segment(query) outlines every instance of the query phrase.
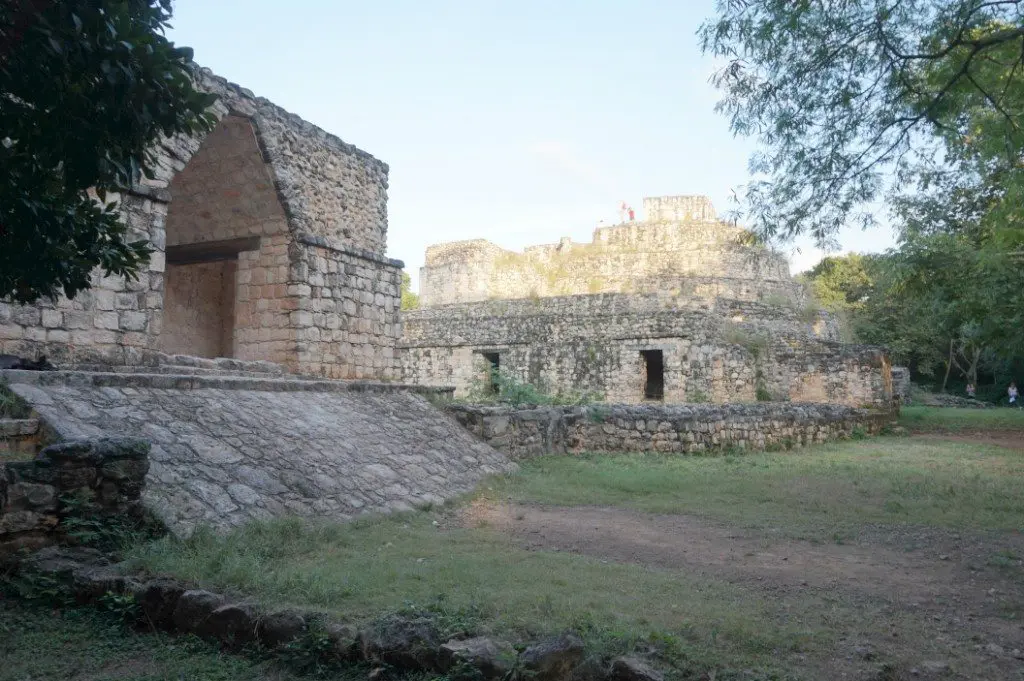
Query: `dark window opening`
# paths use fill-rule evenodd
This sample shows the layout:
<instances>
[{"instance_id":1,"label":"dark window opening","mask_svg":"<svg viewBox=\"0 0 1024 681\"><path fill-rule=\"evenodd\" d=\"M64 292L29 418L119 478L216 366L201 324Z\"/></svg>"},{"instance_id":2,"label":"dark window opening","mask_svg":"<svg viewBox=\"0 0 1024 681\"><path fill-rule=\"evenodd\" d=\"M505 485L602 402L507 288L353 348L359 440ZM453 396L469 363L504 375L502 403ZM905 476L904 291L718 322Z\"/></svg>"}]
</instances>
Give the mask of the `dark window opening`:
<instances>
[{"instance_id":1,"label":"dark window opening","mask_svg":"<svg viewBox=\"0 0 1024 681\"><path fill-rule=\"evenodd\" d=\"M664 362L662 350L646 350L640 352L643 359L645 372L644 395L645 399L652 400L664 400Z\"/></svg>"},{"instance_id":2,"label":"dark window opening","mask_svg":"<svg viewBox=\"0 0 1024 681\"><path fill-rule=\"evenodd\" d=\"M500 355L496 352L482 352L482 356L487 362L489 389L492 394L498 394L500 391L499 377L500 363Z\"/></svg>"}]
</instances>

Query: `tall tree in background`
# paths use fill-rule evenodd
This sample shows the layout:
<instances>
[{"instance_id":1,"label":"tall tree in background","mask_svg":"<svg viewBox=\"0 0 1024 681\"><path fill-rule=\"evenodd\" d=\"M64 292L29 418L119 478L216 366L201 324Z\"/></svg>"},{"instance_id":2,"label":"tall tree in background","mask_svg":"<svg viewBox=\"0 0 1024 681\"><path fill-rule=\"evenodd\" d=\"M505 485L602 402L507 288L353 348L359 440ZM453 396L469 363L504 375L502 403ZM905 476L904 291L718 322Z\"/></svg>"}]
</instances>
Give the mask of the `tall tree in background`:
<instances>
[{"instance_id":1,"label":"tall tree in background","mask_svg":"<svg viewBox=\"0 0 1024 681\"><path fill-rule=\"evenodd\" d=\"M725 95L718 108L728 116L734 133L757 137L762 149L750 162L757 179L746 188L743 210L761 236L785 239L808 233L821 245L830 246L838 229L847 224L870 224L874 218L870 202L912 188L926 190L939 180L965 189L996 181L1009 243L1019 242L1024 193L1020 164L1024 138L1024 6L1017 0L719 0L717 17L703 25L699 34L705 52L728 61L714 79Z\"/></svg>"},{"instance_id":2,"label":"tall tree in background","mask_svg":"<svg viewBox=\"0 0 1024 681\"><path fill-rule=\"evenodd\" d=\"M400 310L413 310L419 307L419 294L411 290L411 276L403 270L401 282L401 295Z\"/></svg>"},{"instance_id":3,"label":"tall tree in background","mask_svg":"<svg viewBox=\"0 0 1024 681\"><path fill-rule=\"evenodd\" d=\"M0 297L28 303L42 296L73 295L89 287L91 271L98 266L107 274L133 276L152 251L144 240L131 240L119 218L117 204L107 201L107 193L128 189L150 166L148 151L159 136L208 130L214 120L206 113L214 98L195 90L191 78L192 50L176 47L163 36L171 15L171 0L0 0Z\"/></svg>"}]
</instances>

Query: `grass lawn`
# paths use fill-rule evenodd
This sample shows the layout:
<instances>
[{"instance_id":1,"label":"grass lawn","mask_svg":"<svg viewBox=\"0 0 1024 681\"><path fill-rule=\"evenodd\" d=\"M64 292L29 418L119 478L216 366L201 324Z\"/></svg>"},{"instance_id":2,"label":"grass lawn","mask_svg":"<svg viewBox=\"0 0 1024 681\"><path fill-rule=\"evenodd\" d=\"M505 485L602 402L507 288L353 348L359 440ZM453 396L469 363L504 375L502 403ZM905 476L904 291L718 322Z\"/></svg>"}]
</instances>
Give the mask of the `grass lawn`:
<instances>
[{"instance_id":1,"label":"grass lawn","mask_svg":"<svg viewBox=\"0 0 1024 681\"><path fill-rule=\"evenodd\" d=\"M352 525L314 525L293 519L253 524L222 539L204 533L184 542L169 540L138 549L135 560L147 568L222 588L233 588L267 602L318 607L355 621L369 621L382 613L411 609L431 611L452 634L465 629L523 640L571 628L585 633L589 643L604 650L629 650L636 640L654 640L677 662L702 668L718 665L724 658L737 665L769 665L776 650L797 650L811 642L820 619L809 600L793 610L780 608L754 591L672 570L655 570L559 552L523 550L502 534L484 529L439 529L429 512L363 521Z\"/></svg>"},{"instance_id":2,"label":"grass lawn","mask_svg":"<svg viewBox=\"0 0 1024 681\"><path fill-rule=\"evenodd\" d=\"M889 602L847 597L837 592L766 588L750 580L614 560L523 545L522 541L498 528L456 522L457 508L366 519L349 525L317 524L288 519L253 524L220 538L201 531L186 541L166 539L131 549L131 560L137 567L252 596L265 603L314 607L360 623L400 609L430 610L448 630L495 634L522 641L570 627L582 632L592 649L606 651L653 650L677 678L745 678L817 678L834 663L835 647L889 630L915 656L934 645L939 656L950 645L933 637L934 618L920 617ZM837 443L788 452L715 457L644 455L549 457L523 462L519 473L488 482L475 503L619 507L644 512L694 515L764 537L765 544L806 540L825 545L885 529L989 532L1017 531L1024 523L1024 455L1011 449L913 437L887 437ZM1018 555L1006 552L1008 567L1001 575L1020 575ZM828 660L812 672L801 666L807 659ZM1016 603L1002 603L1007 617L1018 617ZM727 670L759 669L752 677ZM968 418L987 418L987 412L972 412Z\"/></svg>"},{"instance_id":3,"label":"grass lawn","mask_svg":"<svg viewBox=\"0 0 1024 681\"><path fill-rule=\"evenodd\" d=\"M914 430L944 432L1018 431L1024 441L1024 410L1008 408L974 409L944 408L917 406L901 407L900 424Z\"/></svg>"},{"instance_id":4,"label":"grass lawn","mask_svg":"<svg viewBox=\"0 0 1024 681\"><path fill-rule=\"evenodd\" d=\"M910 525L981 530L1011 530L1020 528L1024 517L1024 455L1005 448L935 440L888 437L828 444L790 452L704 458L657 455L550 457L523 462L521 473L496 484L496 496L510 496L514 501L566 505L590 504L620 506L653 513L692 514L745 527L779 531L786 535L824 541L853 536L865 525Z\"/></svg>"},{"instance_id":5,"label":"grass lawn","mask_svg":"<svg viewBox=\"0 0 1024 681\"><path fill-rule=\"evenodd\" d=\"M68 679L87 681L182 681L289 681L297 677L264 663L222 653L215 647L197 640L133 632L96 613L83 610L58 611L20 603L16 604L0 601L0 681L62 681Z\"/></svg>"}]
</instances>

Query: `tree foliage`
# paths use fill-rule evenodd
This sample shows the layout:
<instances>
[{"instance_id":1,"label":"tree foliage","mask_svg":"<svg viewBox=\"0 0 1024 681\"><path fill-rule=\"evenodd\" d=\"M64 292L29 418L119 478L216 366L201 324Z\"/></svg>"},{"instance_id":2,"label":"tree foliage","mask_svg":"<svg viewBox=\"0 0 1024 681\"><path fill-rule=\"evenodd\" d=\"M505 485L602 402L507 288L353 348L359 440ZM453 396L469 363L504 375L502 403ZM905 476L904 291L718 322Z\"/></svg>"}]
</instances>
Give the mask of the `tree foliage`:
<instances>
[{"instance_id":1,"label":"tree foliage","mask_svg":"<svg viewBox=\"0 0 1024 681\"><path fill-rule=\"evenodd\" d=\"M747 187L744 207L759 234L784 240L803 233L813 236L820 245L831 246L838 228L848 224L869 225L874 219L871 203L893 191L930 187L938 180L965 187L996 183L1004 210L1000 218L1019 231L1023 193L1020 163L1024 131L1024 2L1011 0L719 0L717 17L701 26L700 37L704 51L728 62L713 79L725 94L718 108L729 117L733 132L758 138L762 150L751 159L751 171L758 177Z\"/></svg>"},{"instance_id":2,"label":"tree foliage","mask_svg":"<svg viewBox=\"0 0 1024 681\"><path fill-rule=\"evenodd\" d=\"M419 295L411 289L411 276L407 272L403 271L401 285L401 297L400 310L408 310L417 309L419 306Z\"/></svg>"},{"instance_id":3,"label":"tree foliage","mask_svg":"<svg viewBox=\"0 0 1024 681\"><path fill-rule=\"evenodd\" d=\"M23 303L62 292L69 297L90 286L90 272L98 266L106 273L132 277L152 252L145 240L134 240L120 220L117 203L108 199L108 194L126 190L152 167L151 145L162 136L208 130L214 121L207 111L214 97L195 91L191 77L192 50L175 46L163 36L171 15L171 0L5 0L0 3L0 295Z\"/></svg>"},{"instance_id":4,"label":"tree foliage","mask_svg":"<svg viewBox=\"0 0 1024 681\"><path fill-rule=\"evenodd\" d=\"M816 300L829 310L839 311L862 309L873 289L873 279L871 271L872 256L853 253L843 257L826 257L801 277L809 286Z\"/></svg>"},{"instance_id":5,"label":"tree foliage","mask_svg":"<svg viewBox=\"0 0 1024 681\"><path fill-rule=\"evenodd\" d=\"M1024 357L1024 321L1022 314L1024 275L1018 269L989 266L987 253L960 234L908 234L899 247L881 255L850 255L828 258L804 276L821 301L833 301L831 307L845 312L857 341L888 346L895 363L909 365L917 375L968 381L977 385L981 371L998 380L1007 380Z\"/></svg>"}]
</instances>

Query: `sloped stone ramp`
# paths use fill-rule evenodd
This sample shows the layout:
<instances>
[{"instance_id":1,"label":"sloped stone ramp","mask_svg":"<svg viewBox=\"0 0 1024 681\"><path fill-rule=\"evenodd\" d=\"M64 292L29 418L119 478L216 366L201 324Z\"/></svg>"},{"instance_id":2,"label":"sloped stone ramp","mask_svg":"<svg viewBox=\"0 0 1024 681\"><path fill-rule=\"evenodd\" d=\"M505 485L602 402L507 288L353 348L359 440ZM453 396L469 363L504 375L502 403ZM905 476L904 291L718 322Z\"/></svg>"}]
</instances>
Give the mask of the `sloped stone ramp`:
<instances>
[{"instance_id":1,"label":"sloped stone ramp","mask_svg":"<svg viewBox=\"0 0 1024 681\"><path fill-rule=\"evenodd\" d=\"M404 510L421 504L438 503L471 490L485 476L515 469L505 456L475 438L411 387L398 385L253 376L251 372L183 373L90 372L76 371L40 372L0 371L12 390L30 403L56 440L118 435L143 437L153 444L144 502L178 535L187 535L202 523L221 531L253 519L285 515L341 520L369 512Z\"/></svg>"}]
</instances>

